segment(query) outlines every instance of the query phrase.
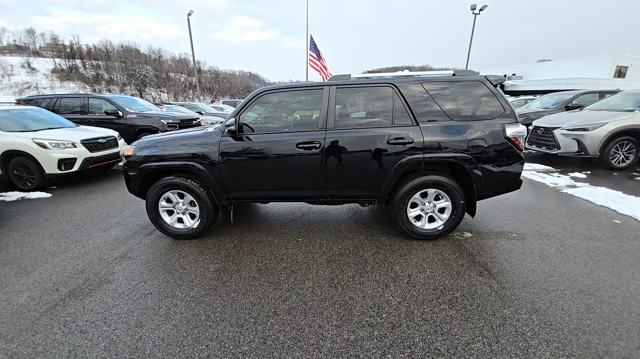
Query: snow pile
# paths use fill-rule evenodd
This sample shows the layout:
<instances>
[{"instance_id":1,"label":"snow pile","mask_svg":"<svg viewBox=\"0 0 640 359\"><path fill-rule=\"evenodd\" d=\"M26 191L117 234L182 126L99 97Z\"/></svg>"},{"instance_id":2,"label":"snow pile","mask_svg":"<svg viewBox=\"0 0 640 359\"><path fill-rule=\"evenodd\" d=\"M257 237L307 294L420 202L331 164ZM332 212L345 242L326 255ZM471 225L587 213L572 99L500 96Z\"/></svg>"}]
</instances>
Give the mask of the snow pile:
<instances>
[{"instance_id":1,"label":"snow pile","mask_svg":"<svg viewBox=\"0 0 640 359\"><path fill-rule=\"evenodd\" d=\"M557 171L556 169L551 167L539 164L533 163L525 163L524 167L524 171L543 171L547 172L552 171Z\"/></svg>"},{"instance_id":2,"label":"snow pile","mask_svg":"<svg viewBox=\"0 0 640 359\"><path fill-rule=\"evenodd\" d=\"M25 199L29 199L48 198L52 196L50 193L42 192L21 192L14 191L8 192L0 193L0 201L5 201L7 202L21 200Z\"/></svg>"},{"instance_id":3,"label":"snow pile","mask_svg":"<svg viewBox=\"0 0 640 359\"><path fill-rule=\"evenodd\" d=\"M538 172L535 169L547 171L557 171L556 169L546 166L534 164L526 164L522 176L529 179L545 184L550 187L558 189L563 192L585 200L600 206L608 208L616 212L633 218L640 221L640 197L628 195L605 187L593 186L587 183L580 182L576 182L570 177L583 178L588 178L584 173L571 173L567 175L556 173L551 174Z\"/></svg>"}]
</instances>

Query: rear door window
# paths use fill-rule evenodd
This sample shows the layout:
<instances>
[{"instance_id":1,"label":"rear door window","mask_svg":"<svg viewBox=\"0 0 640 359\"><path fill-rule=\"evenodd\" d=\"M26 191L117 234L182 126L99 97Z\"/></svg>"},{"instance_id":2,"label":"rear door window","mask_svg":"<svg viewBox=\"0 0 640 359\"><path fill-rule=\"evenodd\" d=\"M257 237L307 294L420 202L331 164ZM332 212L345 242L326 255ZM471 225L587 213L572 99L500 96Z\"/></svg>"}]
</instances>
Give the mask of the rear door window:
<instances>
[{"instance_id":1,"label":"rear door window","mask_svg":"<svg viewBox=\"0 0 640 359\"><path fill-rule=\"evenodd\" d=\"M59 114L68 115L82 115L87 114L87 97L64 97L58 99L54 108L54 112Z\"/></svg>"},{"instance_id":2,"label":"rear door window","mask_svg":"<svg viewBox=\"0 0 640 359\"><path fill-rule=\"evenodd\" d=\"M412 123L410 115L400 98L393 88L386 86L372 86L370 87L351 87L337 88L335 95L335 128L341 129L358 128L387 127L395 125L408 125Z\"/></svg>"},{"instance_id":3,"label":"rear door window","mask_svg":"<svg viewBox=\"0 0 640 359\"><path fill-rule=\"evenodd\" d=\"M490 89L483 83L479 81L451 81L439 82L423 82L423 86L451 119L461 121L484 120L489 120L494 119L504 114L505 110L499 101Z\"/></svg>"}]
</instances>

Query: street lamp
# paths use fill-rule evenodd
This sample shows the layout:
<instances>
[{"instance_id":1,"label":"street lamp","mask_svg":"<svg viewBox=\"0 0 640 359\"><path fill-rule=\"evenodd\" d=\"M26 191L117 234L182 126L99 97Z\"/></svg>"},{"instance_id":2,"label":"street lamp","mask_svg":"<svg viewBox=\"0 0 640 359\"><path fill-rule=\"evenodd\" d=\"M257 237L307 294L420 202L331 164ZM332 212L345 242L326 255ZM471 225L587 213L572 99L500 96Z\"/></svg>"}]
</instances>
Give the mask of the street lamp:
<instances>
[{"instance_id":1,"label":"street lamp","mask_svg":"<svg viewBox=\"0 0 640 359\"><path fill-rule=\"evenodd\" d=\"M470 7L471 12L474 16L472 30L469 45L468 51L465 68L466 69L468 70L468 68L470 56L475 28L477 15L478 16L482 12L488 7L488 5L484 5L477 9L477 5L473 3Z\"/></svg>"},{"instance_id":2,"label":"street lamp","mask_svg":"<svg viewBox=\"0 0 640 359\"><path fill-rule=\"evenodd\" d=\"M190 17L193 15L194 11L190 10L187 15L188 28L189 32L190 41L194 70L196 86L197 94L198 98L200 95L200 91L199 84L197 67L193 43L191 26L190 21Z\"/></svg>"}]
</instances>

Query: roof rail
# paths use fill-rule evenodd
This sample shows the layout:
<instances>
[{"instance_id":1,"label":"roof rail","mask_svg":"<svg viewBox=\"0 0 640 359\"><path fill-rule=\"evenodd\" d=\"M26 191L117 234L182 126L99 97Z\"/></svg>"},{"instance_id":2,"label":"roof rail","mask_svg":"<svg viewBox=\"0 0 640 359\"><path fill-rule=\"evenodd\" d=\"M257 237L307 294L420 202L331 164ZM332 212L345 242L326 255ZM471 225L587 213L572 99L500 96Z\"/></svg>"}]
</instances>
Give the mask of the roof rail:
<instances>
[{"instance_id":1,"label":"roof rail","mask_svg":"<svg viewBox=\"0 0 640 359\"><path fill-rule=\"evenodd\" d=\"M405 71L382 73L347 74L334 75L330 79L330 81L335 81L357 79L387 78L402 77L416 77L439 76L466 76L479 75L478 72L470 70L451 70L429 71L420 71L414 72L405 70Z\"/></svg>"}]
</instances>

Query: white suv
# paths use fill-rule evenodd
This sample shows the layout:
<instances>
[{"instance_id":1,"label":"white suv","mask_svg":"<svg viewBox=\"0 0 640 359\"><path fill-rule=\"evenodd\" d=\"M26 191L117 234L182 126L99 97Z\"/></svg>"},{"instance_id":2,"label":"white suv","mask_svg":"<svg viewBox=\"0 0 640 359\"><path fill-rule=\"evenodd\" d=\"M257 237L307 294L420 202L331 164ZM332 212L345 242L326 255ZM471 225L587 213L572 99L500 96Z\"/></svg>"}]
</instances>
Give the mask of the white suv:
<instances>
[{"instance_id":1,"label":"white suv","mask_svg":"<svg viewBox=\"0 0 640 359\"><path fill-rule=\"evenodd\" d=\"M27 106L0 106L0 169L10 183L21 190L27 191L34 190L44 185L46 178L96 167L112 167L119 162L119 154L125 143L118 133L112 130L97 127L79 126L62 117L40 108Z\"/></svg>"}]
</instances>

